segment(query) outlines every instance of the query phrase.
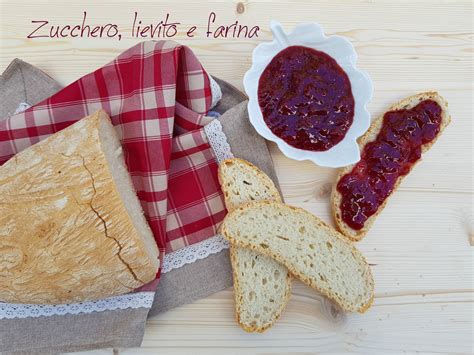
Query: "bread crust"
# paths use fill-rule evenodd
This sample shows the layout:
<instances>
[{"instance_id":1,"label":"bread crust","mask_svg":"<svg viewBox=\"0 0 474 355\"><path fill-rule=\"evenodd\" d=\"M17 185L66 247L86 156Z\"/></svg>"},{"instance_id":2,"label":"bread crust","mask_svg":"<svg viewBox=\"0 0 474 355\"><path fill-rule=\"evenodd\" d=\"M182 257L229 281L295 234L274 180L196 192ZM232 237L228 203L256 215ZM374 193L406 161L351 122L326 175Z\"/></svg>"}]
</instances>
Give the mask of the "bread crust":
<instances>
[{"instance_id":1,"label":"bread crust","mask_svg":"<svg viewBox=\"0 0 474 355\"><path fill-rule=\"evenodd\" d=\"M157 271L157 261L152 258L125 207L108 165L99 136L100 122L111 125L110 120L104 111L99 111L21 152L0 167L0 300L5 302L51 304L87 301L126 293L154 279Z\"/></svg>"},{"instance_id":2,"label":"bread crust","mask_svg":"<svg viewBox=\"0 0 474 355\"><path fill-rule=\"evenodd\" d=\"M241 292L239 291L240 287L239 278L236 273L234 267L237 263L235 251L237 248L232 246L230 249L230 253L231 263L233 267L234 292L235 312L235 316L236 320L242 329L250 333L255 332L262 333L266 330L272 327L281 316L289 300L291 293L291 275L288 271L286 278L286 283L284 299L282 303L280 308L275 315L271 323L268 323L267 325L260 327L248 325L240 319L241 309L241 304L237 297Z\"/></svg>"},{"instance_id":3,"label":"bread crust","mask_svg":"<svg viewBox=\"0 0 474 355\"><path fill-rule=\"evenodd\" d=\"M227 221L233 218L243 211L248 208L253 208L257 209L261 206L267 205L274 206L285 206L297 213L302 213L308 216L307 221L318 228L323 227L330 231L333 236L344 241L351 249L352 254L358 256L363 264L367 265L366 281L371 297L356 310L360 313L364 313L370 308L374 300L374 280L369 266L366 259L359 250L342 235L310 212L298 207L283 204L278 202L268 201L259 201L249 203L241 206L226 216L221 231L224 236L233 246L247 248L257 251L257 252L270 257L285 265L290 270L291 274L326 297L333 301L346 311L353 311L351 305L341 303L332 293L322 288L308 276L291 267L283 256L273 252L268 248L235 239L227 228Z\"/></svg>"},{"instance_id":4,"label":"bread crust","mask_svg":"<svg viewBox=\"0 0 474 355\"><path fill-rule=\"evenodd\" d=\"M222 161L218 170L218 179L222 189L224 191L224 195L226 207L229 213L239 206L234 206L230 200L229 196L226 196L226 187L224 181L224 172L221 166L228 164L233 164L237 162L247 166L251 170L253 171L258 178L271 188L271 200L282 201L281 195L276 187L270 177L257 167L251 163L246 160L239 158L230 158Z\"/></svg>"},{"instance_id":5,"label":"bread crust","mask_svg":"<svg viewBox=\"0 0 474 355\"><path fill-rule=\"evenodd\" d=\"M230 246L230 256L232 268L234 284L235 318L241 328L247 332L256 332L261 333L273 326L280 317L288 302L291 294L291 276L290 272L287 272L284 299L279 310L276 313L271 323L268 324L261 327L248 325L242 321L240 315L242 312L242 305L238 297L241 293L240 277L236 271L238 262L236 247ZM228 193L224 180L224 172L222 166L228 164L240 163L251 169L258 179L271 188L269 195L271 195L273 200L280 201L282 200L279 192L271 179L266 174L253 164L243 159L237 158L232 158L221 161L218 171L218 179L224 193L225 203L229 213L239 206L234 206Z\"/></svg>"},{"instance_id":6,"label":"bread crust","mask_svg":"<svg viewBox=\"0 0 474 355\"><path fill-rule=\"evenodd\" d=\"M429 143L422 145L422 154L429 150L437 140L451 120L448 110L448 103L444 98L435 91L429 91L416 94L406 98L391 106L378 118L372 123L368 130L358 141L361 153L366 145L375 140L382 127L383 122L383 118L386 112L396 110L405 109L409 109L415 106L420 102L429 99L438 103L442 109L442 119L439 132L433 140ZM332 213L338 229L345 237L352 241L359 241L365 237L378 216L384 209L388 201L403 180L406 175L400 176L397 180L391 193L380 206L375 214L369 217L361 230L354 230L343 221L340 212L340 207L342 196L337 190L337 185L342 177L351 171L356 164L342 168L337 175L335 184L333 185L331 197ZM410 171L421 161L422 157L410 167Z\"/></svg>"}]
</instances>

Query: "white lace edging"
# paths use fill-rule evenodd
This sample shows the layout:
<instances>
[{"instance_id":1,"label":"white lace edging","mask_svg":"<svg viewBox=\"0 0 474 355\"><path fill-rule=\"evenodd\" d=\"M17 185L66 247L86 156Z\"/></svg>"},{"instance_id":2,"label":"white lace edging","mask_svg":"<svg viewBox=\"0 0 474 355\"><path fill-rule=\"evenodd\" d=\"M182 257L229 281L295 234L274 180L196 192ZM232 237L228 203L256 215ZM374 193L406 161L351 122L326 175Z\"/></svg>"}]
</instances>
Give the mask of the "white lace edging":
<instances>
[{"instance_id":1,"label":"white lace edging","mask_svg":"<svg viewBox=\"0 0 474 355\"><path fill-rule=\"evenodd\" d=\"M15 115L22 112L31 107L31 105L26 102L21 102L15 111L14 114Z\"/></svg>"},{"instance_id":2,"label":"white lace edging","mask_svg":"<svg viewBox=\"0 0 474 355\"><path fill-rule=\"evenodd\" d=\"M123 309L151 308L154 298L155 292L139 292L118 296L116 296L94 301L67 304L55 305L24 304L0 303L0 319L7 319L49 316L56 316L70 314L90 313L110 310ZM213 254L229 248L229 243L220 234L200 242L165 255L162 265L161 273L163 274L199 260L204 259Z\"/></svg>"},{"instance_id":3,"label":"white lace edging","mask_svg":"<svg viewBox=\"0 0 474 355\"><path fill-rule=\"evenodd\" d=\"M210 82L211 91L212 99L211 104L211 108L214 108L222 98L222 91L220 87L217 82L213 79L211 75L208 75Z\"/></svg>"},{"instance_id":4,"label":"white lace edging","mask_svg":"<svg viewBox=\"0 0 474 355\"><path fill-rule=\"evenodd\" d=\"M69 314L74 314L98 312L110 310L123 309L151 308L154 298L154 292L137 292L124 295L105 298L100 300L76 303L56 305L22 304L0 303L0 319L7 319L49 316L57 316Z\"/></svg>"},{"instance_id":5,"label":"white lace edging","mask_svg":"<svg viewBox=\"0 0 474 355\"><path fill-rule=\"evenodd\" d=\"M162 274L181 267L187 264L191 264L199 260L204 259L213 254L215 254L225 249L229 249L229 243L220 234L197 243L170 253L165 255L163 261L161 272Z\"/></svg>"},{"instance_id":6,"label":"white lace edging","mask_svg":"<svg viewBox=\"0 0 474 355\"><path fill-rule=\"evenodd\" d=\"M234 157L231 151L230 145L228 144L227 139L225 135L222 130L222 126L219 120L215 119L204 127L205 132L207 136L209 142L214 152L219 163L223 160L228 159Z\"/></svg>"}]
</instances>

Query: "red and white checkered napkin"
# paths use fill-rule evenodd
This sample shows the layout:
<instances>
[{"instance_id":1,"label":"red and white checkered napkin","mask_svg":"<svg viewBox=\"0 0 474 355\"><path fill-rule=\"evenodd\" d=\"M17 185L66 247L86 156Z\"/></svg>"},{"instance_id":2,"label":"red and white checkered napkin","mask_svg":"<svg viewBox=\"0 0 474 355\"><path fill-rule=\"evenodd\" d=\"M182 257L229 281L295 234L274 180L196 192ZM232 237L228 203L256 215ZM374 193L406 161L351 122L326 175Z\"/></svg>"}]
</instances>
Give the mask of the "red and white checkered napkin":
<instances>
[{"instance_id":1,"label":"red and white checkered napkin","mask_svg":"<svg viewBox=\"0 0 474 355\"><path fill-rule=\"evenodd\" d=\"M202 126L210 120L203 115L210 109L212 99L209 77L190 49L172 41L147 41L139 44L124 52L108 64L74 82L51 97L19 114L0 122L0 165L7 161L11 156L59 131L101 108L109 114L120 136L127 165L147 219L155 237L162 258L165 251L169 252L214 236L217 232L217 225L224 219L225 209L217 177L217 161Z\"/></svg>"}]
</instances>

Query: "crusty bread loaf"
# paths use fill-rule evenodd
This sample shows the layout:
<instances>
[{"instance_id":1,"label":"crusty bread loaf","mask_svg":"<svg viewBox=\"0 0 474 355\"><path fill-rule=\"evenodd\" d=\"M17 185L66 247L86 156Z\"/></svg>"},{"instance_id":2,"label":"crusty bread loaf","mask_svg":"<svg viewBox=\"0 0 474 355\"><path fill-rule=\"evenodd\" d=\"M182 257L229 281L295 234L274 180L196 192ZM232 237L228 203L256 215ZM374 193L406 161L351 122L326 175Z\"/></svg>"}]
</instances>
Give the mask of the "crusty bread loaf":
<instances>
[{"instance_id":1,"label":"crusty bread loaf","mask_svg":"<svg viewBox=\"0 0 474 355\"><path fill-rule=\"evenodd\" d=\"M104 111L99 111L19 153L0 167L0 301L19 303L34 303L47 304L86 301L129 292L155 278L159 263L157 247L134 190L124 161L120 143L108 116Z\"/></svg>"},{"instance_id":2,"label":"crusty bread loaf","mask_svg":"<svg viewBox=\"0 0 474 355\"><path fill-rule=\"evenodd\" d=\"M240 207L227 215L222 225L222 234L235 246L246 247L271 257L283 264L298 278L338 304L343 310L364 312L372 305L374 294L374 283L370 268L362 254L338 232L330 228L318 218L307 211L302 209L275 202L264 201L250 203Z\"/></svg>"},{"instance_id":3,"label":"crusty bread loaf","mask_svg":"<svg viewBox=\"0 0 474 355\"><path fill-rule=\"evenodd\" d=\"M238 322L243 329L249 332L262 332L272 326L281 315L289 299L291 288L291 277L288 268L268 257L249 249L230 247L230 253L234 282L234 292L236 316ZM241 159L233 158L221 162L219 169L219 180L225 196L225 204L229 212L241 205L251 201L268 200L281 201L281 197L272 180L263 172L251 163Z\"/></svg>"},{"instance_id":4,"label":"crusty bread loaf","mask_svg":"<svg viewBox=\"0 0 474 355\"><path fill-rule=\"evenodd\" d=\"M376 213L368 218L365 223L363 228L359 230L355 230L348 225L342 220L342 216L340 212L340 207L342 196L337 190L337 185L341 178L352 171L355 164L341 169L336 179L332 192L332 210L338 229L349 239L355 241L359 241L365 236L377 217L383 210L390 196L386 198L382 205L378 209ZM446 100L436 92L424 92L406 98L391 106L386 112L403 109L411 109L420 102L429 99L438 103L443 110L442 115L442 119L439 132L434 140L429 143L422 146L422 154L430 149L437 139L441 134L446 126L450 123L451 118L448 112L448 104ZM369 129L359 140L360 149L362 152L366 144L375 140L382 127L384 114L375 120ZM397 180L392 193L395 191L405 176L401 175Z\"/></svg>"}]
</instances>

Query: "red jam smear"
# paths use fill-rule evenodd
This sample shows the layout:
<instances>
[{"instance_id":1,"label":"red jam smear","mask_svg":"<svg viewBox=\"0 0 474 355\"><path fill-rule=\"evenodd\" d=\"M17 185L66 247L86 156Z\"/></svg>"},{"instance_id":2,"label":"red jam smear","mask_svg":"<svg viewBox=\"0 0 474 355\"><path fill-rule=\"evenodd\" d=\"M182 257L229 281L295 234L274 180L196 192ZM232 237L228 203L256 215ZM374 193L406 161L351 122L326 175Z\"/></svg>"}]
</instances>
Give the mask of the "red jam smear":
<instances>
[{"instance_id":1,"label":"red jam smear","mask_svg":"<svg viewBox=\"0 0 474 355\"><path fill-rule=\"evenodd\" d=\"M361 159L354 167L351 172L342 177L337 186L337 191L343 196L340 207L342 220L354 230L362 229L366 220L375 213L381 205L392 192L399 177L408 174L414 164L420 159L423 145L433 141L439 132L442 119L442 108L434 100L423 100L413 108L386 112L383 118L383 124L381 130L374 141L366 144L361 155Z\"/></svg>"},{"instance_id":2,"label":"red jam smear","mask_svg":"<svg viewBox=\"0 0 474 355\"><path fill-rule=\"evenodd\" d=\"M290 46L278 53L267 66L259 79L258 98L264 121L274 134L292 146L300 149L312 151L326 151L342 140L353 122L354 110L354 101L348 76L332 57L322 52L303 46Z\"/></svg>"}]
</instances>

